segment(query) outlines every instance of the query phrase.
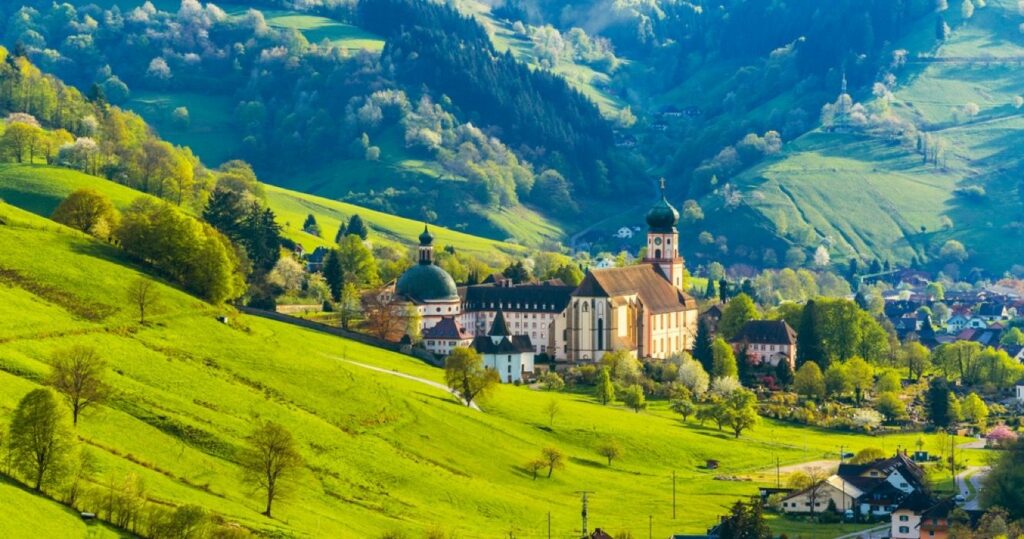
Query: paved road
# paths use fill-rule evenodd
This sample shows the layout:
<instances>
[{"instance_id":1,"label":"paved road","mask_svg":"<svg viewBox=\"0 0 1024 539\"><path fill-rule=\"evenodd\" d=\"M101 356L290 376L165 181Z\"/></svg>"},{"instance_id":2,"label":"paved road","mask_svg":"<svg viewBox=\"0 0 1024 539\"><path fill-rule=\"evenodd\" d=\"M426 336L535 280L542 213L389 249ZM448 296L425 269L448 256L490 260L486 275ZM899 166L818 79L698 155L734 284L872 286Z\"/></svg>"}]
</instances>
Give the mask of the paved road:
<instances>
[{"instance_id":1,"label":"paved road","mask_svg":"<svg viewBox=\"0 0 1024 539\"><path fill-rule=\"evenodd\" d=\"M334 359L345 362L371 370L418 382L451 394L461 401L461 399L455 391L442 384L426 379L400 372L386 369L346 359L334 357ZM469 407L477 411L481 411L476 403L472 403Z\"/></svg>"},{"instance_id":2,"label":"paved road","mask_svg":"<svg viewBox=\"0 0 1024 539\"><path fill-rule=\"evenodd\" d=\"M966 510L976 510L981 509L980 504L980 498L979 494L982 488L981 484L984 478L991 469L987 467L970 467L957 475L956 484L958 492L964 496L966 500L962 507Z\"/></svg>"}]
</instances>

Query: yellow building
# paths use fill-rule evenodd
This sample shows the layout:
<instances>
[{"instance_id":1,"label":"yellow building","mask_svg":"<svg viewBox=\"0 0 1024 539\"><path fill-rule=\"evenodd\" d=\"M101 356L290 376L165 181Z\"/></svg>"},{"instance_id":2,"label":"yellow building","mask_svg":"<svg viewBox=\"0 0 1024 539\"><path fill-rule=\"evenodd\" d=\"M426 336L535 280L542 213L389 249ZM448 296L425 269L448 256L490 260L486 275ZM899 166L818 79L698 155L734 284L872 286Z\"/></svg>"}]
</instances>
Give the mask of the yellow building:
<instances>
[{"instance_id":1,"label":"yellow building","mask_svg":"<svg viewBox=\"0 0 1024 539\"><path fill-rule=\"evenodd\" d=\"M619 268L591 269L573 293L568 306L555 321L551 345L558 360L574 363L596 361L605 353L616 350L627 350L639 358L664 358L692 348L697 329L697 302L683 291L684 262L679 254L677 225L679 214L666 199L662 183L662 198L646 215L648 227L647 255L641 264Z\"/></svg>"}]
</instances>

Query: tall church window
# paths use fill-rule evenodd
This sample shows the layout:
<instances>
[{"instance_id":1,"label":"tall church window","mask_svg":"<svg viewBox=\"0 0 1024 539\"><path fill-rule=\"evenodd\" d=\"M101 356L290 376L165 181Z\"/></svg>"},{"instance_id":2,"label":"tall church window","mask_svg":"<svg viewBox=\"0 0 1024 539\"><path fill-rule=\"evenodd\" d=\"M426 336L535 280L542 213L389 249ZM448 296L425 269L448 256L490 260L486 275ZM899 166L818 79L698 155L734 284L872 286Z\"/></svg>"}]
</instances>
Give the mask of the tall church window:
<instances>
[{"instance_id":1,"label":"tall church window","mask_svg":"<svg viewBox=\"0 0 1024 539\"><path fill-rule=\"evenodd\" d=\"M604 328L603 319L598 319L597 326L597 338L598 336L597 345L597 350L604 350Z\"/></svg>"}]
</instances>

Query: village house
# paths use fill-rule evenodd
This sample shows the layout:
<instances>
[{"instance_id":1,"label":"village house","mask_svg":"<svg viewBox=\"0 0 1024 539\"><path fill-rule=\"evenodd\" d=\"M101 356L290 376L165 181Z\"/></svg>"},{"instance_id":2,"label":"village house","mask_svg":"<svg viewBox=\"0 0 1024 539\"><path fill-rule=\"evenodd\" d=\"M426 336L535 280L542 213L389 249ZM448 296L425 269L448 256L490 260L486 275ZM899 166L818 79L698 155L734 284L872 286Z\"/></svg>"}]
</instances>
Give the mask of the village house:
<instances>
[{"instance_id":1,"label":"village house","mask_svg":"<svg viewBox=\"0 0 1024 539\"><path fill-rule=\"evenodd\" d=\"M852 510L861 515L885 516L891 514L910 494L927 491L924 471L902 451L893 457L864 464L840 464L838 471L823 482L788 496L782 500L783 511L789 513L803 513L818 512L829 507L829 502L833 502L836 511Z\"/></svg>"},{"instance_id":2,"label":"village house","mask_svg":"<svg viewBox=\"0 0 1024 539\"><path fill-rule=\"evenodd\" d=\"M745 351L748 364L755 366L768 366L775 367L782 361L787 361L795 371L796 355L796 333L786 321L762 320L754 320L746 322L730 342L735 352L739 354Z\"/></svg>"},{"instance_id":3,"label":"village house","mask_svg":"<svg viewBox=\"0 0 1024 539\"><path fill-rule=\"evenodd\" d=\"M944 539L948 537L949 525L949 515L956 506L953 500L936 501L924 492L916 492L904 499L892 514L890 535L890 539Z\"/></svg>"},{"instance_id":4,"label":"village house","mask_svg":"<svg viewBox=\"0 0 1024 539\"><path fill-rule=\"evenodd\" d=\"M438 323L425 330L422 335L424 346L428 351L440 356L445 356L458 347L469 347L474 337L470 332L466 331L455 317L443 317Z\"/></svg>"},{"instance_id":5,"label":"village house","mask_svg":"<svg viewBox=\"0 0 1024 539\"><path fill-rule=\"evenodd\" d=\"M498 311L491 328L487 335L474 338L471 345L476 351L482 355L484 364L486 368L495 370L499 375L502 382L507 383L520 382L532 378L534 371L534 350L529 337L521 335L513 335L507 325L502 311Z\"/></svg>"}]
</instances>

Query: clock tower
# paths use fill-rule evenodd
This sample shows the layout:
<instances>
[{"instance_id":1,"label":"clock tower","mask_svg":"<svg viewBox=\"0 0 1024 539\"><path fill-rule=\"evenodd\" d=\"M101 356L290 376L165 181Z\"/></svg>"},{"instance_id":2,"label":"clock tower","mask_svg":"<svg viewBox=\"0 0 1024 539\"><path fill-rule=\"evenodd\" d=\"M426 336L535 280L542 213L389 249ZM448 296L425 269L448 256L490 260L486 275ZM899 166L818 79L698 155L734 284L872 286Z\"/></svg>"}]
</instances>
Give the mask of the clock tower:
<instances>
[{"instance_id":1,"label":"clock tower","mask_svg":"<svg viewBox=\"0 0 1024 539\"><path fill-rule=\"evenodd\" d=\"M647 238L647 254L643 262L657 266L673 286L682 292L683 286L683 260L679 253L677 224L679 219L679 213L668 201L665 194L665 179L660 179L661 198L646 215L646 220L649 228Z\"/></svg>"}]
</instances>

